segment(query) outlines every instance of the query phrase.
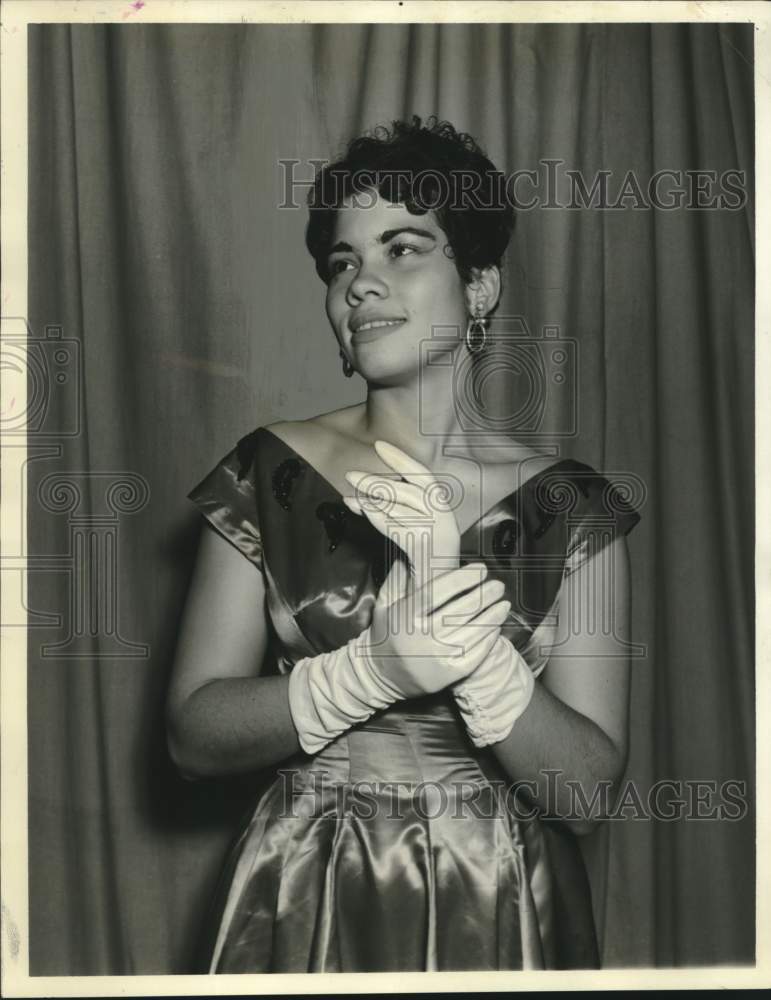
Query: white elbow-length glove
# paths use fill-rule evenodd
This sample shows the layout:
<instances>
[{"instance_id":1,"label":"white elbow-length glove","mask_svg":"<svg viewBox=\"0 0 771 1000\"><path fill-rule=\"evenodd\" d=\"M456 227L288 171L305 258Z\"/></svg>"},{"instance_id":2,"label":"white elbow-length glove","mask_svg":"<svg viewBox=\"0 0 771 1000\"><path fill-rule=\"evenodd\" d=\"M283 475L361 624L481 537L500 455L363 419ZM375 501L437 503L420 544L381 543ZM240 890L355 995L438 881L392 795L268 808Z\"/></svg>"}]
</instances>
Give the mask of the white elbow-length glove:
<instances>
[{"instance_id":1,"label":"white elbow-length glove","mask_svg":"<svg viewBox=\"0 0 771 1000\"><path fill-rule=\"evenodd\" d=\"M306 753L314 754L351 727L398 700L433 693L468 676L482 664L496 644L510 604L499 600L503 587L494 581L479 582L487 574L484 566L477 565L452 571L416 590L407 590L409 574L404 562L396 558L376 600L370 625L358 636L339 649L297 661L289 675L289 707L301 747Z\"/></svg>"},{"instance_id":2,"label":"white elbow-length glove","mask_svg":"<svg viewBox=\"0 0 771 1000\"><path fill-rule=\"evenodd\" d=\"M510 641L500 634L491 651L477 669L465 679L454 686L453 693L473 744L480 748L499 742L509 735L515 723L529 705L535 685L535 679L529 666Z\"/></svg>"},{"instance_id":3,"label":"white elbow-length glove","mask_svg":"<svg viewBox=\"0 0 771 1000\"><path fill-rule=\"evenodd\" d=\"M377 476L360 472L349 472L346 477L356 491L356 498L344 498L353 511L364 514L376 528L398 545L407 555L417 594L423 593L432 580L441 593L442 582L452 578L459 570L444 570L447 563L459 565L461 544L460 531L451 509L444 510L437 500L444 493L451 495L452 489L436 490L441 481L427 467L399 448L385 441L377 441L374 446L380 459L401 477L401 482L389 481L385 494L390 500L383 505ZM512 644L498 631L491 648L477 639L471 651L478 665L459 683L454 684L453 693L474 746L483 747L506 738L532 698L535 681L531 670ZM497 586L496 596L501 597L504 589L502 584L492 584L488 581L487 587ZM438 565L426 552L443 557ZM486 575L484 563L472 567ZM436 689L445 685L445 680Z\"/></svg>"}]
</instances>

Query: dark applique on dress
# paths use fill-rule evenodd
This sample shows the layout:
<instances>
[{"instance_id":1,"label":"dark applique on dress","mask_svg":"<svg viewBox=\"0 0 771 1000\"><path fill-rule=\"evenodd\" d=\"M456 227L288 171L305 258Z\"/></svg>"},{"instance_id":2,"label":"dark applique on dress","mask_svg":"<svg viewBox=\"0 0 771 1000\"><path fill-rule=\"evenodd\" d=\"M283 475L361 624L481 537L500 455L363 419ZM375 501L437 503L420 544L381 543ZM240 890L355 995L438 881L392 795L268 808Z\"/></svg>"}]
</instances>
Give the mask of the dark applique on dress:
<instances>
[{"instance_id":1,"label":"dark applique on dress","mask_svg":"<svg viewBox=\"0 0 771 1000\"><path fill-rule=\"evenodd\" d=\"M316 509L316 517L323 523L329 542L329 551L333 552L337 547L345 532L345 527L350 511L342 503L324 502L319 504Z\"/></svg>"},{"instance_id":2,"label":"dark applique on dress","mask_svg":"<svg viewBox=\"0 0 771 1000\"><path fill-rule=\"evenodd\" d=\"M287 458L273 471L272 482L273 494L280 506L287 511L291 510L291 504L290 497L295 479L303 473L304 468L301 462L294 458Z\"/></svg>"},{"instance_id":3,"label":"dark applique on dress","mask_svg":"<svg viewBox=\"0 0 771 1000\"><path fill-rule=\"evenodd\" d=\"M247 474L253 465L258 445L258 431L255 431L239 440L236 446L236 455L238 462L237 480L240 482Z\"/></svg>"},{"instance_id":4,"label":"dark applique on dress","mask_svg":"<svg viewBox=\"0 0 771 1000\"><path fill-rule=\"evenodd\" d=\"M495 555L499 556L516 554L521 530L521 525L519 521L511 518L501 521L495 528L492 541L492 550Z\"/></svg>"}]
</instances>

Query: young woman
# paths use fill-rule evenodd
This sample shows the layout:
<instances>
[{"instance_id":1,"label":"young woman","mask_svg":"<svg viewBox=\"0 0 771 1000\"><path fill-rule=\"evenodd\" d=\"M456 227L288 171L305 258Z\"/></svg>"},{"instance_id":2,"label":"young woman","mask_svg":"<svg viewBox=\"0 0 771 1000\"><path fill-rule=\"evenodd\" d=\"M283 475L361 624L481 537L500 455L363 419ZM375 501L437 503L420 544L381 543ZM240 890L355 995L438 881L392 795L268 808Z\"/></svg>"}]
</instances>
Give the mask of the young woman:
<instances>
[{"instance_id":1,"label":"young woman","mask_svg":"<svg viewBox=\"0 0 771 1000\"><path fill-rule=\"evenodd\" d=\"M627 757L629 568L625 534L639 520L605 478L581 462L547 456L501 433L471 434L459 415L457 367L490 348L485 322L500 301L500 264L513 224L500 175L471 138L443 122L413 120L353 141L345 157L317 177L306 241L327 288L327 313L347 374L358 373L368 385L365 402L308 419L261 426L238 443L190 495L212 526L204 535L183 623L168 701L169 746L179 768L190 777L279 768L234 847L223 877L209 967L212 972L376 971L591 967L599 964L589 888L575 837L591 830L609 804Z\"/></svg>"}]
</instances>

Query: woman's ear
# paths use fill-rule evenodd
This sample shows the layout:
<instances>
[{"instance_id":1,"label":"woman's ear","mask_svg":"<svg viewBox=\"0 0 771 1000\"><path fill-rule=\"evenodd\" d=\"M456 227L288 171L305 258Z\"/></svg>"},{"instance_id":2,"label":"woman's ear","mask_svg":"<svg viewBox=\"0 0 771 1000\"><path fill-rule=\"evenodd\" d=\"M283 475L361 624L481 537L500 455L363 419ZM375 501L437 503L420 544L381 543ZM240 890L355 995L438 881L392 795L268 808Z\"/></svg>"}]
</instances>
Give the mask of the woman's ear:
<instances>
[{"instance_id":1,"label":"woman's ear","mask_svg":"<svg viewBox=\"0 0 771 1000\"><path fill-rule=\"evenodd\" d=\"M499 268L494 265L482 269L472 268L472 279L465 287L467 307L470 315L486 315L497 305L501 291L501 280Z\"/></svg>"}]
</instances>

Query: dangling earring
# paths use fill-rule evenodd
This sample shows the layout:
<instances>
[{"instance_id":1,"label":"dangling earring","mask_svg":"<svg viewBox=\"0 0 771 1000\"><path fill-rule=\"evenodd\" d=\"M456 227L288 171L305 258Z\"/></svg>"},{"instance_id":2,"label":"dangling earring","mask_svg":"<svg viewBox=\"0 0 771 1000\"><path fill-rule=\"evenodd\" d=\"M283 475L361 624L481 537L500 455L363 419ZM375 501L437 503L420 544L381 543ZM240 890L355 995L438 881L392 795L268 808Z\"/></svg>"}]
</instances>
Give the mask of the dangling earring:
<instances>
[{"instance_id":1,"label":"dangling earring","mask_svg":"<svg viewBox=\"0 0 771 1000\"><path fill-rule=\"evenodd\" d=\"M353 366L343 353L342 349L340 349L339 354L342 359L343 364L342 364L344 376L349 378L353 375L355 370Z\"/></svg>"},{"instance_id":2,"label":"dangling earring","mask_svg":"<svg viewBox=\"0 0 771 1000\"><path fill-rule=\"evenodd\" d=\"M472 354L476 354L484 349L486 342L486 323L481 314L482 307L478 303L476 309L477 315L471 317L468 323L465 338L468 351Z\"/></svg>"}]
</instances>

